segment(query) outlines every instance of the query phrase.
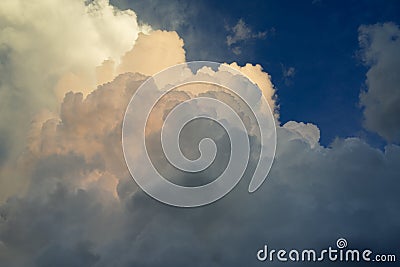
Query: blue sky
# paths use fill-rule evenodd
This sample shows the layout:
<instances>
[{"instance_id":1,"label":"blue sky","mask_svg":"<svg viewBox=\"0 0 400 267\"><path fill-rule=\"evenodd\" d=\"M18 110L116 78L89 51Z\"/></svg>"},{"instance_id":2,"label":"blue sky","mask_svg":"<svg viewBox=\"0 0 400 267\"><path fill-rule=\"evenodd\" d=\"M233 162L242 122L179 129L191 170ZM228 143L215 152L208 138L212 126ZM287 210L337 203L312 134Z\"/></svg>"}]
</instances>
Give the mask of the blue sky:
<instances>
[{"instance_id":1,"label":"blue sky","mask_svg":"<svg viewBox=\"0 0 400 267\"><path fill-rule=\"evenodd\" d=\"M366 25L391 21L400 24L400 3L396 1L253 1L167 1L112 1L117 7L136 9L139 19L161 29L176 30L184 40L188 60L203 60L260 64L272 77L279 98L281 123L291 120L315 123L321 129L321 144L328 145L337 137L360 137L380 147L384 142L378 135L365 131L362 126L362 111L358 104L360 91L365 89L365 75L368 69L356 54L359 50L358 37L358 29L360 25ZM241 55L234 54L227 45L226 38L229 33L226 28L234 26L241 18L254 33L267 31L266 38L246 40L238 44L241 48ZM285 78L282 71L294 67L294 76Z\"/></svg>"}]
</instances>

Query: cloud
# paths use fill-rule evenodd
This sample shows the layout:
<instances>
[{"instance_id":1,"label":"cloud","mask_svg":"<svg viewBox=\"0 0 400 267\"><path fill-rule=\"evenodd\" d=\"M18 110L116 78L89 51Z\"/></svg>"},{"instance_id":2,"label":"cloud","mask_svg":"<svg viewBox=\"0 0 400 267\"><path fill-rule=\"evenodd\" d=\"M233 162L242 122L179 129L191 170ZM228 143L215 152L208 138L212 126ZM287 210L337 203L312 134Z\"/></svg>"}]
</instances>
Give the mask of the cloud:
<instances>
[{"instance_id":1,"label":"cloud","mask_svg":"<svg viewBox=\"0 0 400 267\"><path fill-rule=\"evenodd\" d=\"M318 145L320 137L320 131L318 127L317 126L310 123L304 124L306 123L301 122L289 121L283 125L283 128L288 129L293 133L292 137L293 139L292 140L296 139L298 140L305 141L312 148L313 148L317 145Z\"/></svg>"},{"instance_id":2,"label":"cloud","mask_svg":"<svg viewBox=\"0 0 400 267\"><path fill-rule=\"evenodd\" d=\"M151 32L151 27L137 22L136 14L131 10L120 11L104 0L92 1L88 4L75 0L66 2L60 0L56 1L42 1L33 6L29 1L4 1L0 3L0 27L1 33L0 44L0 105L1 109L0 122L0 132L2 132L2 144L0 148L1 158L0 201L25 187L24 174L16 174L16 169L25 170L24 164L17 161L18 155L25 149L27 133L31 133L30 122L39 120L38 124L43 122L39 114L58 113L65 94L71 91L76 93L81 92L83 99L99 85L110 82L121 72L138 72L150 75L172 65L186 61L183 42L175 32L157 31ZM151 58L146 51L152 51ZM59 117L53 114L49 117Z\"/></svg>"},{"instance_id":3,"label":"cloud","mask_svg":"<svg viewBox=\"0 0 400 267\"><path fill-rule=\"evenodd\" d=\"M361 248L367 247L377 252L396 253L399 233L399 174L400 147L391 143L381 151L357 138L339 138L329 147L321 146L318 141L320 134L318 127L309 123L289 122L277 128L278 137L277 154L269 176L261 188L253 194L247 194L247 188L255 164L251 162L242 180L235 189L220 201L202 208L182 209L164 205L150 198L132 181L122 156L121 125L126 106L132 95L148 76L138 73L115 74L126 71L141 72L148 75L170 64L184 60L183 42L176 33L158 31L145 35L139 34L141 28L128 28L130 39L120 51L112 50L114 43L123 32L124 26L136 21L133 11L116 11L106 2L99 1L88 7L79 2L64 3L65 9L59 10L55 2L43 2L43 10L25 2L23 7L17 2L1 2L0 19L1 30L9 37L1 48L1 85L8 98L1 100L7 107L5 115L13 114L7 125L2 121L0 148L1 180L1 192L6 200L0 203L0 262L6 266L119 266L257 266L256 253L265 243L276 248L332 247L338 237L346 237L352 247ZM233 62L232 67L242 71L259 86L261 91L248 91L257 99L263 94L279 117L275 91L270 76L258 65L248 64L242 67ZM197 126L187 129L186 144L190 145L209 132L220 133L203 121L200 131ZM203 87L202 94L215 97L229 103L245 115L244 106L231 95ZM186 99L195 93L177 91L162 101L163 109L171 108L179 100ZM15 150L8 140L27 144L17 160L9 156L11 150ZM223 166L227 149L222 134L217 136L221 142L221 156L217 158L216 167ZM144 57L153 50L161 54L167 46L172 56L159 59L150 56L147 63ZM71 89L58 103L53 91L58 86ZM203 69L201 75L218 75L221 80L225 78L223 71ZM157 130L157 126L149 135L151 148L155 151ZM29 126L29 130L15 133L11 123ZM65 36L60 38L58 18L66 24ZM24 181L24 191L10 180L15 177ZM259 146L258 136L250 135L252 149ZM27 114L36 114L29 125L23 117ZM15 110L21 103L33 104L25 109ZM156 152L154 158L160 165L164 164ZM93 91L85 86L99 84ZM218 167L202 177L217 173ZM175 173L169 168L164 168L172 177ZM107 25L115 25L114 30L107 31ZM113 20L104 25L97 20ZM130 60L143 60L143 66ZM163 119L165 114L157 113L156 118ZM190 75L190 71L184 70L182 76ZM77 51L77 57L67 55ZM42 48L42 41L49 47Z\"/></svg>"},{"instance_id":4,"label":"cloud","mask_svg":"<svg viewBox=\"0 0 400 267\"><path fill-rule=\"evenodd\" d=\"M18 81L13 80L15 87L21 87L25 90L40 90L40 86L53 89L54 81L62 74L82 74L90 85L96 86L93 75L93 68L99 65L106 59L118 60L122 54L131 49L139 33L148 31L151 27L144 25L138 25L135 12L129 10L121 11L113 7L105 0L92 1L87 6L81 1L43 1L37 5L32 5L27 1L3 1L0 14L2 18L1 23L2 35L1 39L2 47L2 56L10 61L2 67L9 69L13 76L19 75Z\"/></svg>"},{"instance_id":5,"label":"cloud","mask_svg":"<svg viewBox=\"0 0 400 267\"><path fill-rule=\"evenodd\" d=\"M292 80L294 77L296 73L296 69L293 67L286 67L282 64L281 64L283 80L284 80L286 86L290 86L293 85L293 81Z\"/></svg>"},{"instance_id":6,"label":"cloud","mask_svg":"<svg viewBox=\"0 0 400 267\"><path fill-rule=\"evenodd\" d=\"M258 64L254 65L250 64L249 63L242 67L235 62L228 65L229 66L240 71L251 79L261 90L272 111L277 119L279 119L279 107L276 103L277 98L276 91L273 84L272 84L270 75L268 73L264 72L262 66Z\"/></svg>"},{"instance_id":7,"label":"cloud","mask_svg":"<svg viewBox=\"0 0 400 267\"><path fill-rule=\"evenodd\" d=\"M190 3L184 2L177 0L172 0L167 2L158 0L150 0L146 1L137 1L129 3L122 1L117 1L113 2L118 6L120 6L123 8L127 6L131 7L138 13L138 17L140 21L145 21L151 24L153 29L168 29L174 31L179 31L182 27L186 27L190 26L189 19L193 18L197 11L199 7L199 3Z\"/></svg>"},{"instance_id":8,"label":"cloud","mask_svg":"<svg viewBox=\"0 0 400 267\"><path fill-rule=\"evenodd\" d=\"M228 30L232 32L232 35L228 35L226 41L228 46L231 46L241 41L252 39L254 38L257 39L265 38L267 34L267 31L255 33L252 32L251 28L248 27L243 20L244 19L240 19L237 23L236 25L231 28L228 27Z\"/></svg>"},{"instance_id":9,"label":"cloud","mask_svg":"<svg viewBox=\"0 0 400 267\"><path fill-rule=\"evenodd\" d=\"M226 44L231 48L233 53L237 55L241 54L241 49L240 44L241 44L245 41L253 39L265 39L267 35L267 31L259 32L255 33L244 21L243 19L239 19L237 23L237 24L232 27L226 26L226 30L230 33L226 38Z\"/></svg>"},{"instance_id":10,"label":"cloud","mask_svg":"<svg viewBox=\"0 0 400 267\"><path fill-rule=\"evenodd\" d=\"M399 197L397 193L400 150L399 146L389 145L383 151L377 150L357 138L337 139L330 148L319 145L319 130L315 125L295 122L289 122L278 128L278 142L276 158L270 174L260 190L248 195L247 186L255 164L251 163L238 186L224 198L211 205L196 209L183 209L166 206L150 198L132 181L122 157L121 124L127 102L146 77L139 74L126 73L119 76L113 81L99 87L84 99L82 93L70 93L65 96L58 118L46 119L38 133L31 141L30 150L25 153L31 167L27 175L31 182L24 196L10 198L0 206L0 260L8 266L137 266L226 266L235 265L258 266L255 254L265 243L276 248L289 247L301 248L306 247L324 248L333 245L338 237L346 237L352 246L390 252L397 245ZM186 130L184 145L191 145L209 131L206 124ZM203 87L204 93L229 103L243 112L241 104L227 94ZM222 157L217 157L216 168L202 178L208 178L219 171L218 166L224 166L226 148L222 136L220 140ZM150 147L160 168L164 163L155 149L157 131L152 131ZM176 100L188 97L178 91L164 100L164 108L176 104ZM178 182L189 178L175 173L169 168L163 168ZM252 147L258 147L257 135L251 138ZM203 75L213 73L204 69ZM250 65L247 70L255 67Z\"/></svg>"},{"instance_id":11,"label":"cloud","mask_svg":"<svg viewBox=\"0 0 400 267\"><path fill-rule=\"evenodd\" d=\"M20 184L23 174L15 174L15 170L25 166L16 164L18 156L23 150L26 143L26 133L30 131L30 122L34 119L35 115L43 110L57 111L65 93L69 91L82 92L87 96L97 85L95 67L101 65L104 60L111 59L119 62L119 57L132 48L139 32L148 32L151 28L146 25L139 25L134 12L130 10L121 11L115 8L105 0L92 1L87 4L78 0L66 1L62 0L52 1L38 1L34 4L29 1L5 1L0 3L0 130L4 142L9 144L9 148L1 150L6 154L5 166L0 169L0 199L3 200L5 195L13 194L18 186L13 184Z\"/></svg>"},{"instance_id":12,"label":"cloud","mask_svg":"<svg viewBox=\"0 0 400 267\"><path fill-rule=\"evenodd\" d=\"M329 149L318 144L319 130L315 125L292 122L278 128L278 147L276 159L266 183L254 194L246 193L251 167L237 188L220 201L199 209L182 209L166 206L152 199L139 190L129 176L123 161L120 135L123 112L128 100L145 77L133 74L123 74L111 83L101 86L85 99L78 93L69 93L64 100L59 122L47 121L42 128L41 140L33 154L34 162L30 176L32 182L25 196L10 199L0 207L0 239L4 245L0 249L1 261L9 266L49 266L71 264L77 266L188 266L226 266L238 264L257 267L255 253L265 243L275 247L315 247L330 246L339 236L345 236L353 247L366 246L377 251L387 251L395 247L399 219L397 214L399 199L396 188L400 185L397 178L400 147L392 145L387 146L383 152L373 148L357 138L339 139ZM204 131L190 131L190 139L198 139ZM233 101L221 95L223 101ZM253 145L258 145L255 138Z\"/></svg>"},{"instance_id":13,"label":"cloud","mask_svg":"<svg viewBox=\"0 0 400 267\"><path fill-rule=\"evenodd\" d=\"M183 41L176 32L162 31L158 30L153 32L149 35L140 35L134 47L122 57L121 64L118 68L118 73L135 72L150 76L170 66L185 62L185 52L183 48Z\"/></svg>"},{"instance_id":14,"label":"cloud","mask_svg":"<svg viewBox=\"0 0 400 267\"><path fill-rule=\"evenodd\" d=\"M367 73L366 85L367 89L360 94L360 104L364 109L365 126L367 129L377 133L389 142L400 143L400 117L397 115L400 114L400 77L397 72L400 68L400 55L398 52L400 48L400 30L397 24L390 23L367 25L360 26L359 31L359 41L361 49L360 54L361 58L366 65L370 67Z\"/></svg>"},{"instance_id":15,"label":"cloud","mask_svg":"<svg viewBox=\"0 0 400 267\"><path fill-rule=\"evenodd\" d=\"M283 76L286 77L293 77L295 74L295 69L294 67L290 67L288 68L283 70Z\"/></svg>"}]
</instances>

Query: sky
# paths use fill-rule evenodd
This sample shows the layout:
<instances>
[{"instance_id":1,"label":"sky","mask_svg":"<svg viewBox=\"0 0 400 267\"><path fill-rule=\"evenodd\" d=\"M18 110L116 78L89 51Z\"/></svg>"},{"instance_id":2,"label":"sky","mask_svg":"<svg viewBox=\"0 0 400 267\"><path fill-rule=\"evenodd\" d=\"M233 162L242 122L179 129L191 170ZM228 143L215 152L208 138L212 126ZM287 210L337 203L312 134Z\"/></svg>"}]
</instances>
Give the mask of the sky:
<instances>
[{"instance_id":1,"label":"sky","mask_svg":"<svg viewBox=\"0 0 400 267\"><path fill-rule=\"evenodd\" d=\"M264 266L272 263L257 261L256 253L266 245L272 249L322 249L335 246L338 238L345 238L350 249L370 249L375 254L395 254L399 260L400 218L399 214L400 112L400 4L395 1L120 1L39 0L35 2L5 0L0 3L0 266L12 267L37 266L119 266ZM191 175L176 168L166 159L160 142L162 125L168 113L180 103L200 96L213 98L230 106L244 123L250 146L249 160L242 178L233 190L216 202L198 208L180 208L163 204L147 195L132 178L124 158L122 139L123 120L129 101L149 77L179 63L183 71L170 76L176 79L199 76L227 82L240 87L240 83L228 75L239 71L249 78L253 87L243 87L241 92L254 101L264 98L270 107L257 106L257 112L271 115L276 126L277 144L272 166L267 178L256 192L249 194L248 189L263 145L260 135L263 129L252 128L254 117L243 102L225 89L210 87L177 88L159 100L149 119L144 136L152 163L166 177L175 183L192 184ZM205 137L213 138L218 150L214 161L210 167L194 176L199 182L208 182L222 173L232 152L228 137L218 126L202 121L187 127L180 137L183 155L198 156L197 143ZM193 72L185 63L194 60L206 60L224 63L224 67ZM133 118L143 116L146 107L153 104L149 96L131 110ZM364 266L368 263L326 261L315 266ZM131 155L138 166L143 166L141 150L132 146ZM274 262L279 266L314 266L308 262ZM162 79L154 81L157 89L171 85ZM224 114L216 107L209 112L219 117ZM392 267L398 264L387 262L379 265Z\"/></svg>"},{"instance_id":2,"label":"sky","mask_svg":"<svg viewBox=\"0 0 400 267\"><path fill-rule=\"evenodd\" d=\"M160 1L123 1L112 1L117 6L137 10L139 19L148 22L158 28L177 31L185 41L185 47L188 60L209 60L221 62L231 62L261 64L271 76L272 81L279 92L280 117L282 122L293 120L312 122L318 125L321 130L321 142L327 146L337 137L355 136L365 138L381 147L383 143L380 137L363 130L362 110L357 104L360 91L365 89L365 75L368 70L359 55L358 28L362 25L389 22L400 23L400 6L397 1L360 1L229 1L229 5L224 1ZM232 33L226 29L234 27L240 20L255 33L266 33L265 38L251 38L239 41L230 48L227 44L226 37ZM240 47L241 53L236 55L233 51L233 47Z\"/></svg>"}]
</instances>

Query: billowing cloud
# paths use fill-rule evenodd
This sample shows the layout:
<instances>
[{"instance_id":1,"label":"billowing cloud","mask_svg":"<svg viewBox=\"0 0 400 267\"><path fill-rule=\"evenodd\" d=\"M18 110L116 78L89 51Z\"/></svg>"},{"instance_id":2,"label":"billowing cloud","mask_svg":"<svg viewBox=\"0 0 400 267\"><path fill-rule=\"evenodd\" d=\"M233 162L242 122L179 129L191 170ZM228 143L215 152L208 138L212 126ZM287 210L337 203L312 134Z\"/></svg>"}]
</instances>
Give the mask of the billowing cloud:
<instances>
[{"instance_id":1,"label":"billowing cloud","mask_svg":"<svg viewBox=\"0 0 400 267\"><path fill-rule=\"evenodd\" d=\"M259 190L249 195L247 189L254 165L250 164L241 182L232 192L214 204L194 209L182 209L164 205L148 197L132 180L124 162L121 141L121 124L128 101L147 76L171 64L184 61L183 42L176 33L157 31L147 35L138 33L147 31L137 24L133 11L117 11L105 1L95 1L88 5L77 2L65 3L66 10L61 10L52 2L43 2L43 9L27 2L20 6L19 2L1 2L0 28L9 38L2 39L0 72L2 84L2 109L5 120L1 122L0 149L1 182L2 198L8 198L0 203L0 263L8 267L43 266L257 266L256 253L265 243L277 249L313 247L317 249L332 246L338 237L346 237L352 247L362 248L367 247L377 252L397 253L391 249L398 247L399 225L399 174L400 147L388 144L382 151L357 138L338 138L329 148L319 144L319 130L316 125L299 122L289 122L277 128L278 142L276 158L267 180ZM263 93L278 119L279 112L275 100L275 91L269 75L258 65L239 66L234 62L231 66L243 72L260 87L261 91L249 92L259 98ZM176 91L164 100L162 109L168 109L195 93ZM241 111L242 105L231 95L208 88L202 95L212 96L230 103ZM188 129L188 138L182 141L191 144L207 132L208 123L203 123L201 128ZM5 122L26 125L25 114L32 114L33 120L27 131L14 134L12 126L5 127ZM8 140L28 144L17 160L9 155L14 146ZM227 156L227 147L222 139L222 156L217 158L216 166L223 166ZM129 25L126 47L114 43ZM71 91L63 95L61 103L57 102L54 91L57 87ZM24 190L13 184L9 177L23 180ZM152 49L162 55L166 51L165 61L151 56ZM256 135L250 136L252 147L260 145ZM156 126L148 136L153 141L159 132ZM18 111L15 107L22 103L33 104ZM59 28L66 27L65 35L59 35ZM212 75L212 70L203 70L203 75ZM154 115L158 118L165 118L161 112ZM164 168L167 173L174 174L169 168ZM126 71L141 73L125 73L115 76ZM45 50L41 41L49 47ZM143 65L131 60L143 61ZM155 140L149 145L157 145ZM183 74L190 74L186 69Z\"/></svg>"},{"instance_id":2,"label":"billowing cloud","mask_svg":"<svg viewBox=\"0 0 400 267\"><path fill-rule=\"evenodd\" d=\"M318 127L317 126L310 123L304 124L306 123L301 122L289 121L283 125L283 128L288 129L292 132L293 139L296 139L307 142L310 146L312 148L313 148L317 145L318 145L320 137L320 131Z\"/></svg>"},{"instance_id":3,"label":"billowing cloud","mask_svg":"<svg viewBox=\"0 0 400 267\"><path fill-rule=\"evenodd\" d=\"M235 63L230 64L231 67L240 71L250 78L260 89L273 112L276 118L279 119L279 107L276 103L276 94L275 89L271 81L271 78L269 74L263 71L263 68L258 64L254 65L250 64L246 64L246 65L242 67L238 65L239 64Z\"/></svg>"},{"instance_id":4,"label":"billowing cloud","mask_svg":"<svg viewBox=\"0 0 400 267\"><path fill-rule=\"evenodd\" d=\"M345 236L353 247L366 246L375 251L388 251L397 245L399 197L396 191L400 185L397 177L400 148L391 144L381 151L370 146L358 138L338 139L329 149L318 144L319 130L315 125L292 122L278 128L278 148L275 162L265 184L256 193L248 194L247 189L252 167L250 166L238 187L218 202L198 209L185 209L169 207L150 198L134 184L127 170L122 156L121 127L124 110L130 97L146 77L138 74L123 74L110 83L101 86L84 99L81 93L68 93L63 101L59 118L46 120L27 155L32 164L28 176L31 182L24 196L11 198L0 206L0 259L8 266L188 266L224 266L237 265L258 266L255 253L266 243L273 247L307 247L324 248L333 244L339 236ZM204 131L189 129L189 140L200 138ZM225 102L234 100L218 92L219 98ZM220 157L216 165L222 164L224 157ZM257 146L257 139L252 139L253 146ZM175 96L166 101L176 101Z\"/></svg>"},{"instance_id":5,"label":"billowing cloud","mask_svg":"<svg viewBox=\"0 0 400 267\"><path fill-rule=\"evenodd\" d=\"M362 59L366 65L370 67L367 73L367 79L366 81L367 89L360 94L360 105L364 108L365 126L368 129L377 133L390 142L400 142L400 113L400 76L398 72L400 68L400 30L398 25L391 23L386 23L359 27L359 40L361 48L360 54Z\"/></svg>"},{"instance_id":6,"label":"billowing cloud","mask_svg":"<svg viewBox=\"0 0 400 267\"><path fill-rule=\"evenodd\" d=\"M287 67L282 64L281 63L282 73L283 80L286 86L291 86L293 83L292 79L293 79L296 73L296 69L293 67Z\"/></svg>"},{"instance_id":7,"label":"billowing cloud","mask_svg":"<svg viewBox=\"0 0 400 267\"><path fill-rule=\"evenodd\" d=\"M118 68L118 73L135 72L150 76L170 66L185 62L185 52L183 48L183 41L176 32L170 32L157 30L148 35L141 34L134 47L122 57L121 65Z\"/></svg>"},{"instance_id":8,"label":"billowing cloud","mask_svg":"<svg viewBox=\"0 0 400 267\"><path fill-rule=\"evenodd\" d=\"M29 125L35 121L37 126L44 121L43 114L58 113L65 94L69 92L80 92L84 98L99 85L112 81L119 74L125 72L136 72L150 75L172 65L186 61L183 42L175 32L157 31L151 32L151 27L137 22L136 14L131 10L120 11L104 0L93 1L87 4L76 0L64 2L60 1L42 1L33 5L28 1L7 1L0 3L0 28L1 32L0 43L0 77L1 81L0 100L1 113L0 118L0 130L1 134L0 149L1 178L0 201L25 187L24 175L15 173L17 169L23 171L25 163L17 163L17 157L27 144L25 140L32 130ZM136 38L138 43L135 47Z\"/></svg>"}]
</instances>

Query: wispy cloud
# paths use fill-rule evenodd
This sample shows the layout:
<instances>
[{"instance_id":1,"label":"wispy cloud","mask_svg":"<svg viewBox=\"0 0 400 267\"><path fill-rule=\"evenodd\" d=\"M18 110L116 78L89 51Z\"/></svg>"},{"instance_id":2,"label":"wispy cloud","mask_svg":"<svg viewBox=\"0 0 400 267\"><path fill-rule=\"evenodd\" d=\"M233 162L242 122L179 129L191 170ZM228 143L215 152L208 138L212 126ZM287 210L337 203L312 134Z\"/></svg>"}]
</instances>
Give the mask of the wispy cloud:
<instances>
[{"instance_id":1,"label":"wispy cloud","mask_svg":"<svg viewBox=\"0 0 400 267\"><path fill-rule=\"evenodd\" d=\"M296 73L296 69L292 66L287 67L281 63L282 75L285 85L289 86L293 84L293 79Z\"/></svg>"},{"instance_id":2,"label":"wispy cloud","mask_svg":"<svg viewBox=\"0 0 400 267\"><path fill-rule=\"evenodd\" d=\"M267 36L268 31L267 30L258 32L254 32L244 21L243 19L239 19L237 23L233 27L227 26L225 27L227 31L229 34L226 38L226 43L233 53L238 54L236 55L241 54L242 50L241 49L241 44L246 41L248 40L255 39L265 39Z\"/></svg>"}]
</instances>

